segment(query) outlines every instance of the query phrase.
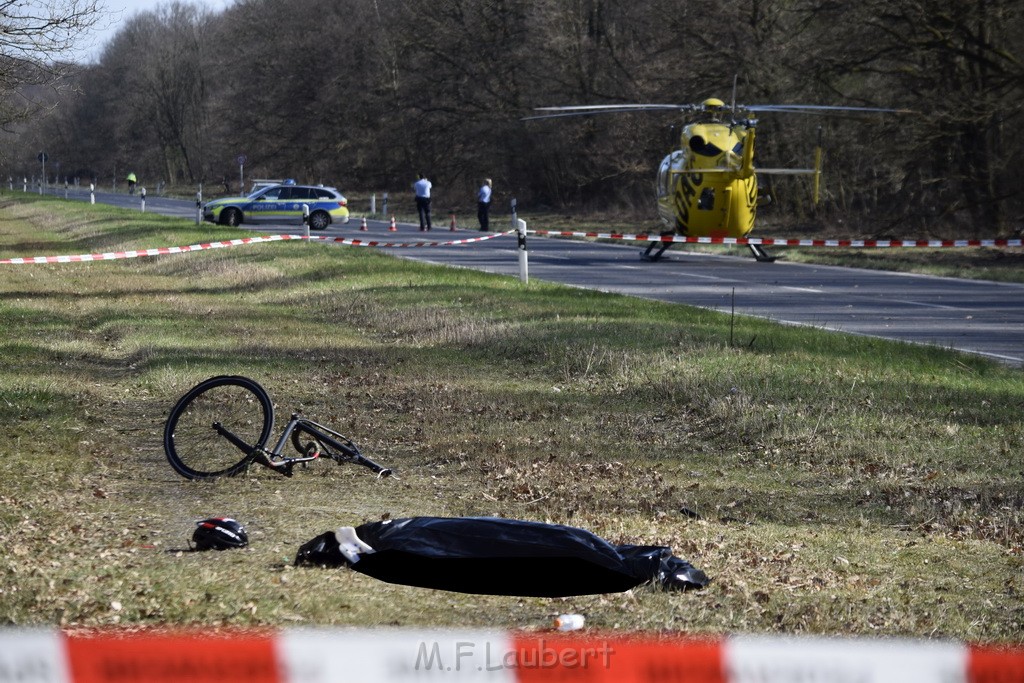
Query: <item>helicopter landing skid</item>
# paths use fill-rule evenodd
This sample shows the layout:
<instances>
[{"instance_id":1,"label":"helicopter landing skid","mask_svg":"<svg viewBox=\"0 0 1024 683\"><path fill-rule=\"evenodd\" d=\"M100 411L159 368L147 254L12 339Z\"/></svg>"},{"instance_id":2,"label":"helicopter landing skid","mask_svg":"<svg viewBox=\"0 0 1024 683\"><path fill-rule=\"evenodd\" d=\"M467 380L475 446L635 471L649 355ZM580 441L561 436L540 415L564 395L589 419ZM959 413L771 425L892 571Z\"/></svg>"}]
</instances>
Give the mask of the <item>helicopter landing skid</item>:
<instances>
[{"instance_id":1,"label":"helicopter landing skid","mask_svg":"<svg viewBox=\"0 0 1024 683\"><path fill-rule=\"evenodd\" d=\"M641 252L640 256L641 260L652 262L659 261L670 245L670 242L651 242L648 246L645 251ZM656 247L659 249L653 254L651 253Z\"/></svg>"},{"instance_id":2,"label":"helicopter landing skid","mask_svg":"<svg viewBox=\"0 0 1024 683\"><path fill-rule=\"evenodd\" d=\"M748 244L748 246L753 253L755 259L759 262L775 262L778 258L770 254L763 249L760 245Z\"/></svg>"}]
</instances>

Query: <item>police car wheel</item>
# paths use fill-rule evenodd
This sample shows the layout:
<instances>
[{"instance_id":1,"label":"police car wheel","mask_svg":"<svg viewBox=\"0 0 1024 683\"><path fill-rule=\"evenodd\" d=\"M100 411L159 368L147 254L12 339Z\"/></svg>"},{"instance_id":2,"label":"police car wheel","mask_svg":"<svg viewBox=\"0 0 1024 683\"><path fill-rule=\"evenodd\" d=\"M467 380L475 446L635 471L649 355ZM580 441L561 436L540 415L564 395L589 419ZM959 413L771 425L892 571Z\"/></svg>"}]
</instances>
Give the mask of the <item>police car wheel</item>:
<instances>
[{"instance_id":1,"label":"police car wheel","mask_svg":"<svg viewBox=\"0 0 1024 683\"><path fill-rule=\"evenodd\" d=\"M327 228L331 221L328 213L320 211L318 211L311 214L309 218L309 225L311 230L323 230Z\"/></svg>"},{"instance_id":2,"label":"police car wheel","mask_svg":"<svg viewBox=\"0 0 1024 683\"><path fill-rule=\"evenodd\" d=\"M241 222L241 212L233 208L229 208L224 210L221 216L221 223L231 227L237 227Z\"/></svg>"}]
</instances>

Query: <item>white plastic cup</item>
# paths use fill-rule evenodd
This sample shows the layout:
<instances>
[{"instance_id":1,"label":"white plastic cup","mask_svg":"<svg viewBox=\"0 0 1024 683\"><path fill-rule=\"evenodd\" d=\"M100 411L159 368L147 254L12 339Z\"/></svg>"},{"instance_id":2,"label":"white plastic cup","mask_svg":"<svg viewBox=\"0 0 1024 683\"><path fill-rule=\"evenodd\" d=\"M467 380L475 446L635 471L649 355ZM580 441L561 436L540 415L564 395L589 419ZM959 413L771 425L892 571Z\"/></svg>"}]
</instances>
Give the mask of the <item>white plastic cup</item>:
<instances>
[{"instance_id":1,"label":"white plastic cup","mask_svg":"<svg viewBox=\"0 0 1024 683\"><path fill-rule=\"evenodd\" d=\"M585 620L584 616L580 614L563 614L555 618L554 623L554 628L559 631L574 631L583 628Z\"/></svg>"}]
</instances>

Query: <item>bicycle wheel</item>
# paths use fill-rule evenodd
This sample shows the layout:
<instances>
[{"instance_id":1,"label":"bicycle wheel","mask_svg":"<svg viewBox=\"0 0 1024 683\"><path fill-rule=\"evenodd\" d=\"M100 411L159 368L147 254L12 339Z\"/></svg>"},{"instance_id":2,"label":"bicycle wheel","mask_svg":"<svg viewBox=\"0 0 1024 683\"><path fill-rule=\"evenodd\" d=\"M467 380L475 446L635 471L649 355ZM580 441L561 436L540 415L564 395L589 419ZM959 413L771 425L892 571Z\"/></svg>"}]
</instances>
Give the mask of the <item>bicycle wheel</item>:
<instances>
[{"instance_id":1,"label":"bicycle wheel","mask_svg":"<svg viewBox=\"0 0 1024 683\"><path fill-rule=\"evenodd\" d=\"M266 444L273 426L273 407L268 394L257 382L242 376L216 376L203 381L186 393L174 406L165 425L164 436L165 453L171 466L182 476L192 479L203 479L237 474L248 467L254 454Z\"/></svg>"}]
</instances>

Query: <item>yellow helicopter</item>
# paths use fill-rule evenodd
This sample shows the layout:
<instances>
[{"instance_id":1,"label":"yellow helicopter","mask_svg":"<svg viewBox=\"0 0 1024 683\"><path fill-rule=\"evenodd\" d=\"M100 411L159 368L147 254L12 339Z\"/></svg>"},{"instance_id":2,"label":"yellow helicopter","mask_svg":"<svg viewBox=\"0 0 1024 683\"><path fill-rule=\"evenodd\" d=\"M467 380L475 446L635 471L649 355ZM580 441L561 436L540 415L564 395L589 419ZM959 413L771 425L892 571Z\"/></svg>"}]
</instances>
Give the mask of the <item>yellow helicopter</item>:
<instances>
[{"instance_id":1,"label":"yellow helicopter","mask_svg":"<svg viewBox=\"0 0 1024 683\"><path fill-rule=\"evenodd\" d=\"M709 98L698 104L642 104L542 107L535 110L546 113L524 119L529 120L608 113L651 111L678 111L691 114L692 120L683 127L680 138L680 147L666 156L659 165L656 181L658 215L667 228L663 235L676 234L693 237L734 238L746 237L752 231L759 199L757 174L814 174L814 202L818 201L821 161L820 139L816 149L814 167L807 169L767 169L754 167L754 146L757 121L752 115L761 112L828 114L865 114L903 112L895 109L814 105L735 105L728 105L718 98ZM672 242L652 241L640 257L653 261L661 257ZM776 260L759 245L747 244L757 260L770 262Z\"/></svg>"}]
</instances>

